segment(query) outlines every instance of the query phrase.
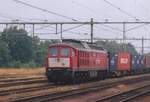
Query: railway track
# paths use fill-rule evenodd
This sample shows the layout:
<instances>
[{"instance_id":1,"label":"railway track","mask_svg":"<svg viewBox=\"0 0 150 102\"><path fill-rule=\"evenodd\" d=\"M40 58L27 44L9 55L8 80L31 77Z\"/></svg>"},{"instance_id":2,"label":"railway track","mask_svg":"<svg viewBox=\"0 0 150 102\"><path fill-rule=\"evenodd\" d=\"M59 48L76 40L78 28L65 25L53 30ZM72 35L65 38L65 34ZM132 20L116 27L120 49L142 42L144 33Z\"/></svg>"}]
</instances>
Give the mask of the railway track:
<instances>
[{"instance_id":1,"label":"railway track","mask_svg":"<svg viewBox=\"0 0 150 102\"><path fill-rule=\"evenodd\" d=\"M3 87L8 87L13 86L24 85L36 83L47 83L47 82L46 78L25 78L21 79L11 79L5 80L1 80L0 84L0 88Z\"/></svg>"},{"instance_id":2,"label":"railway track","mask_svg":"<svg viewBox=\"0 0 150 102\"><path fill-rule=\"evenodd\" d=\"M18 88L11 89L1 90L0 92L0 96L4 96L13 94L16 93L14 94L19 94L27 92L32 92L30 91L34 92L32 91L38 91L51 88L58 87L55 85L54 87L54 84L50 83L52 84L46 84L35 86L26 87Z\"/></svg>"},{"instance_id":3,"label":"railway track","mask_svg":"<svg viewBox=\"0 0 150 102\"><path fill-rule=\"evenodd\" d=\"M121 92L110 96L105 97L101 99L96 100L95 102L127 102L133 100L138 97L144 95L148 93L150 93L150 84L147 84L143 85L143 86L132 89L125 92Z\"/></svg>"},{"instance_id":4,"label":"railway track","mask_svg":"<svg viewBox=\"0 0 150 102\"><path fill-rule=\"evenodd\" d=\"M145 77L144 80L143 79L143 78L136 79L138 78L136 78L128 80L123 80L112 82L111 84L109 83L102 84L101 82L101 84L97 84L92 86L90 86L83 88L76 89L72 90L68 90L63 92L59 92L49 93L44 94L35 96L27 97L22 98L11 101L12 102L47 102L57 100L61 98L63 98L73 96L77 96L79 95L88 93L93 92L100 90L104 90L105 89L110 88L117 85L125 83L123 84L129 84L134 83L138 81L142 81L147 80L149 79L149 77Z\"/></svg>"},{"instance_id":5,"label":"railway track","mask_svg":"<svg viewBox=\"0 0 150 102\"><path fill-rule=\"evenodd\" d=\"M42 76L38 77L32 77L20 78L5 78L0 80L0 84L2 82L10 82L23 81L30 80L43 79L45 78L46 80L45 76Z\"/></svg>"},{"instance_id":6,"label":"railway track","mask_svg":"<svg viewBox=\"0 0 150 102\"><path fill-rule=\"evenodd\" d=\"M4 75L0 75L0 79L11 78L16 78L16 76L9 76L11 75L8 76Z\"/></svg>"},{"instance_id":7,"label":"railway track","mask_svg":"<svg viewBox=\"0 0 150 102\"><path fill-rule=\"evenodd\" d=\"M136 99L145 95L146 95L150 94L150 89L146 91L144 91L139 93L129 97L129 98L122 100L122 102L128 102Z\"/></svg>"},{"instance_id":8,"label":"railway track","mask_svg":"<svg viewBox=\"0 0 150 102\"><path fill-rule=\"evenodd\" d=\"M0 79L8 78L12 78L23 77L27 77L29 75L22 75L24 74L20 75L12 75L14 74L10 75L7 75L3 74L5 75L0 75Z\"/></svg>"}]
</instances>

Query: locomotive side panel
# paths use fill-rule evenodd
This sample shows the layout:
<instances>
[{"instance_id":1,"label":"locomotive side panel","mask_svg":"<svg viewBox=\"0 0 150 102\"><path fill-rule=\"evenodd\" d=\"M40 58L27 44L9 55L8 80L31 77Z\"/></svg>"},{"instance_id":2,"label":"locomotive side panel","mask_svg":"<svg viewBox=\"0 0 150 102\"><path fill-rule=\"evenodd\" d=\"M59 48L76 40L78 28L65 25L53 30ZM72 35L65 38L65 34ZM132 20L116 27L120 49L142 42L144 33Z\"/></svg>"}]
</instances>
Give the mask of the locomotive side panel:
<instances>
[{"instance_id":1,"label":"locomotive side panel","mask_svg":"<svg viewBox=\"0 0 150 102\"><path fill-rule=\"evenodd\" d=\"M108 67L108 61L107 54L105 53L97 52L93 52L79 51L78 60L79 66L79 70L106 70Z\"/></svg>"},{"instance_id":2,"label":"locomotive side panel","mask_svg":"<svg viewBox=\"0 0 150 102\"><path fill-rule=\"evenodd\" d=\"M85 51L78 51L78 66L79 70L82 69L89 69L90 68L90 64L89 53Z\"/></svg>"},{"instance_id":3,"label":"locomotive side panel","mask_svg":"<svg viewBox=\"0 0 150 102\"><path fill-rule=\"evenodd\" d=\"M77 58L78 54L78 53L76 49L71 48L71 55L70 59L71 63L71 69L73 70L78 69L78 56Z\"/></svg>"}]
</instances>

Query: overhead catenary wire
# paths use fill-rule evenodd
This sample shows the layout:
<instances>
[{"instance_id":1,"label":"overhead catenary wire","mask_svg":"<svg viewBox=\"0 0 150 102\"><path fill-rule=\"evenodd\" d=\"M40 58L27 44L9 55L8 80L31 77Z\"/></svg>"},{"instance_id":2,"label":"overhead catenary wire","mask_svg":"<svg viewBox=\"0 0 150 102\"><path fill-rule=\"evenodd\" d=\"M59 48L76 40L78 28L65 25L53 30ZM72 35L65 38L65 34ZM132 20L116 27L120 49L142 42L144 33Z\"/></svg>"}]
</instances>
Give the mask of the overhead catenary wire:
<instances>
[{"instance_id":1,"label":"overhead catenary wire","mask_svg":"<svg viewBox=\"0 0 150 102\"><path fill-rule=\"evenodd\" d=\"M117 6L110 2L106 0L103 0L104 2L108 4L114 8L118 9L119 11L123 13L136 20L136 21L140 21L140 19L139 19L126 11Z\"/></svg>"},{"instance_id":2,"label":"overhead catenary wire","mask_svg":"<svg viewBox=\"0 0 150 102\"><path fill-rule=\"evenodd\" d=\"M144 3L139 1L141 0L136 0L136 2L140 5L138 6L142 6L140 7L145 11L147 11L146 14L149 14L149 10L150 12L149 8L148 8L141 3Z\"/></svg>"},{"instance_id":3,"label":"overhead catenary wire","mask_svg":"<svg viewBox=\"0 0 150 102\"><path fill-rule=\"evenodd\" d=\"M72 0L72 2L86 9L92 13L93 14L98 16L100 15L96 15L98 14L94 11L96 10L94 10L84 4L80 3L76 1ZM122 33L122 30L121 29L112 27L108 25L103 25L105 24L101 25L102 26L104 26L117 31L121 31ZM100 28L96 26L94 26L97 28ZM96 18L96 20L97 20L97 19Z\"/></svg>"},{"instance_id":4,"label":"overhead catenary wire","mask_svg":"<svg viewBox=\"0 0 150 102\"><path fill-rule=\"evenodd\" d=\"M100 16L96 14L98 13L94 12L96 11L92 9L84 4L80 3L76 1L72 0L72 2L79 6L80 6L86 9L92 13L93 14L98 16ZM111 26L103 24L101 25L99 25L107 28L109 28L109 29L105 29L105 30L110 32L114 34L117 34L112 31L113 30L121 32L120 31L122 32L123 31L118 28L115 28ZM95 28L99 29L103 29L105 28L100 28L99 26L95 26ZM109 30L110 28L112 30Z\"/></svg>"},{"instance_id":5,"label":"overhead catenary wire","mask_svg":"<svg viewBox=\"0 0 150 102\"><path fill-rule=\"evenodd\" d=\"M115 32L116 30L115 31L110 29L109 30L107 26L107 29L104 25L103 27L104 27L106 28L101 28L102 30L110 32L114 34L118 34ZM95 27L99 29L99 27L97 26Z\"/></svg>"},{"instance_id":6,"label":"overhead catenary wire","mask_svg":"<svg viewBox=\"0 0 150 102\"><path fill-rule=\"evenodd\" d=\"M29 20L32 21L34 20L39 21L46 21L48 20L37 18L29 18L21 17L10 14L2 13L0 11L0 18L2 18L10 20L13 22L16 21L14 22L25 21Z\"/></svg>"},{"instance_id":7,"label":"overhead catenary wire","mask_svg":"<svg viewBox=\"0 0 150 102\"><path fill-rule=\"evenodd\" d=\"M11 20L15 19L11 17L3 14L1 13L0 12L0 17L3 18Z\"/></svg>"},{"instance_id":8,"label":"overhead catenary wire","mask_svg":"<svg viewBox=\"0 0 150 102\"><path fill-rule=\"evenodd\" d=\"M40 8L36 6L23 2L18 0L13 0L15 1L23 4L27 6L33 7L37 9L41 10L45 12L46 11L47 13L48 10ZM120 29L113 28L113 27L106 25L104 25L114 30L116 29L116 30L121 31ZM87 7L86 7L86 8L90 9Z\"/></svg>"},{"instance_id":9,"label":"overhead catenary wire","mask_svg":"<svg viewBox=\"0 0 150 102\"><path fill-rule=\"evenodd\" d=\"M113 26L105 25L104 24L102 25L108 28L110 28L114 30L122 32L122 30L121 29L112 27Z\"/></svg>"},{"instance_id":10,"label":"overhead catenary wire","mask_svg":"<svg viewBox=\"0 0 150 102\"><path fill-rule=\"evenodd\" d=\"M105 2L110 5L114 8L118 9L119 11L123 13L136 20L137 21L142 21L142 20L136 17L124 10L115 5L107 0L102 0Z\"/></svg>"},{"instance_id":11,"label":"overhead catenary wire","mask_svg":"<svg viewBox=\"0 0 150 102\"><path fill-rule=\"evenodd\" d=\"M82 25L79 25L72 27L69 28L61 31L57 33L59 34L63 32L65 32L78 28L82 26L84 26L84 24L80 24Z\"/></svg>"},{"instance_id":12,"label":"overhead catenary wire","mask_svg":"<svg viewBox=\"0 0 150 102\"><path fill-rule=\"evenodd\" d=\"M72 18L74 17L70 17L57 13L56 12L45 9L39 7L25 2L18 0L13 0L16 2L27 6L32 8L37 9L41 11L46 12L50 14L52 14L60 17L74 21L78 21L79 20Z\"/></svg>"},{"instance_id":13,"label":"overhead catenary wire","mask_svg":"<svg viewBox=\"0 0 150 102\"><path fill-rule=\"evenodd\" d=\"M78 21L78 20L71 17L68 17L69 16L62 15L54 12L56 12L50 11L46 9L41 8L34 5L32 5L28 3L25 3L25 2L19 0L14 0L14 1L22 4L43 11L43 12L47 12L47 13L53 14L70 20L69 20ZM65 32L73 29L76 28L76 26L75 27L71 27L71 29L68 29L63 31L64 32ZM78 27L78 26L77 27ZM59 33L60 33L60 32Z\"/></svg>"},{"instance_id":14,"label":"overhead catenary wire","mask_svg":"<svg viewBox=\"0 0 150 102\"><path fill-rule=\"evenodd\" d=\"M96 11L92 9L84 4L80 3L76 1L72 0L72 2L79 6L80 6L88 10L89 11L93 14L98 16L100 16L96 14L98 13L94 12ZM107 31L112 32L110 33L117 34L113 32L113 30L117 31L122 32L122 30L118 28L115 28L111 26L103 24L99 25L107 28L110 28L108 29L104 29ZM95 26L95 28L99 29L103 29L105 28L100 28L99 26ZM109 30L110 29L112 30Z\"/></svg>"},{"instance_id":15,"label":"overhead catenary wire","mask_svg":"<svg viewBox=\"0 0 150 102\"><path fill-rule=\"evenodd\" d=\"M135 27L127 29L126 32L134 30L145 26L149 24L141 24L143 25L139 25Z\"/></svg>"},{"instance_id":16,"label":"overhead catenary wire","mask_svg":"<svg viewBox=\"0 0 150 102\"><path fill-rule=\"evenodd\" d=\"M64 32L68 32L75 33L75 32L69 31L77 28L78 28L82 26L84 26L84 24L80 24L82 25L79 25L65 29L59 32L56 33L59 34ZM48 27L55 28L49 25L48 25L37 29L36 30L44 29L42 28ZM49 34L47 33L41 33L42 34ZM33 31L29 32L30 33ZM76 34L77 34L78 33L76 33ZM39 34L40 34L40 33L39 33Z\"/></svg>"},{"instance_id":17,"label":"overhead catenary wire","mask_svg":"<svg viewBox=\"0 0 150 102\"><path fill-rule=\"evenodd\" d=\"M71 28L71 30L72 30L72 29Z\"/></svg>"},{"instance_id":18,"label":"overhead catenary wire","mask_svg":"<svg viewBox=\"0 0 150 102\"><path fill-rule=\"evenodd\" d=\"M122 9L110 2L106 0L102 0L113 7L117 9L121 12L136 20L137 21L142 21L142 20L136 17ZM131 29L129 30L131 30L139 28L140 27L136 27ZM148 24L148 26L149 26L149 25Z\"/></svg>"},{"instance_id":19,"label":"overhead catenary wire","mask_svg":"<svg viewBox=\"0 0 150 102\"><path fill-rule=\"evenodd\" d=\"M73 3L86 9L91 12L91 13L95 15L96 14L97 15L95 11L95 10L92 9L84 4L80 3L76 1L72 0L72 4Z\"/></svg>"}]
</instances>

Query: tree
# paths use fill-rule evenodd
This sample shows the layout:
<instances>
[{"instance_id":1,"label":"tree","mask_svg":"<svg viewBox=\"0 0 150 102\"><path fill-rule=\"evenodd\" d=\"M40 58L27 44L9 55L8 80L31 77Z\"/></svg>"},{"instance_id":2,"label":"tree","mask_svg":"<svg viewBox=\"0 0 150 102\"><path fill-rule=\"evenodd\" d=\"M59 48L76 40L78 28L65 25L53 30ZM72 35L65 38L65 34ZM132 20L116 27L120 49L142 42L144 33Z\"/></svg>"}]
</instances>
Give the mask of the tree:
<instances>
[{"instance_id":1,"label":"tree","mask_svg":"<svg viewBox=\"0 0 150 102\"><path fill-rule=\"evenodd\" d=\"M129 52L131 54L137 54L137 52L134 46L130 43L126 44L121 44L123 43L120 44L115 41L97 41L96 44L100 45L104 48L111 53L123 52L124 51Z\"/></svg>"},{"instance_id":2,"label":"tree","mask_svg":"<svg viewBox=\"0 0 150 102\"><path fill-rule=\"evenodd\" d=\"M52 40L50 41L45 41L43 42L41 41L36 50L35 55L35 62L36 62L38 66L43 66L45 62L45 60L47 53L48 46L55 43L58 43L60 41Z\"/></svg>"},{"instance_id":3,"label":"tree","mask_svg":"<svg viewBox=\"0 0 150 102\"><path fill-rule=\"evenodd\" d=\"M9 63L11 59L10 52L10 51L6 42L2 41L1 37L0 39L0 67L9 66Z\"/></svg>"},{"instance_id":4,"label":"tree","mask_svg":"<svg viewBox=\"0 0 150 102\"><path fill-rule=\"evenodd\" d=\"M13 60L15 61L19 61L23 63L25 63L31 61L31 60L33 56L33 39L29 36L28 36L26 31L23 29L19 29L15 26L16 27L11 27L7 29L4 30L1 35L2 36L2 40L6 42L8 45L10 51L10 55L11 55Z\"/></svg>"}]
</instances>

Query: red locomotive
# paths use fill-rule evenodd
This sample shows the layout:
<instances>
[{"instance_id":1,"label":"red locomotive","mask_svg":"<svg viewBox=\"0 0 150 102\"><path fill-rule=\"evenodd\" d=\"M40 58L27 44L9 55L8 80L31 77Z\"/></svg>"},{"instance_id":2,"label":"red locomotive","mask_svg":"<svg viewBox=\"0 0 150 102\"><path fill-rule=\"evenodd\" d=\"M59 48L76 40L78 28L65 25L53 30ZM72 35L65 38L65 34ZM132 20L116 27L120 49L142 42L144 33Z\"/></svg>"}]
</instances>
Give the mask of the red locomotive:
<instances>
[{"instance_id":1,"label":"red locomotive","mask_svg":"<svg viewBox=\"0 0 150 102\"><path fill-rule=\"evenodd\" d=\"M93 78L97 77L102 78L107 74L108 64L108 56L107 51L100 47L94 46L92 44L88 44L80 41L70 40L65 40L63 43L51 45L48 49L47 63L46 68L46 74L49 80L54 82L57 81L65 81L69 80L77 81L86 80L90 78Z\"/></svg>"},{"instance_id":2,"label":"red locomotive","mask_svg":"<svg viewBox=\"0 0 150 102\"><path fill-rule=\"evenodd\" d=\"M49 46L46 61L46 75L49 81L57 83L58 82L80 82L93 79L103 79L109 76L117 76L128 75L139 70L139 68L135 67L133 67L134 65L141 66L141 68L143 64L142 72L148 69L149 72L150 66L149 64L150 60L150 56L142 57L140 56L138 60L136 59L133 64L132 62L133 62L132 57L129 53L123 52L122 52L115 54L111 54L101 47L97 45L84 42L75 40L63 40L63 42Z\"/></svg>"}]
</instances>

